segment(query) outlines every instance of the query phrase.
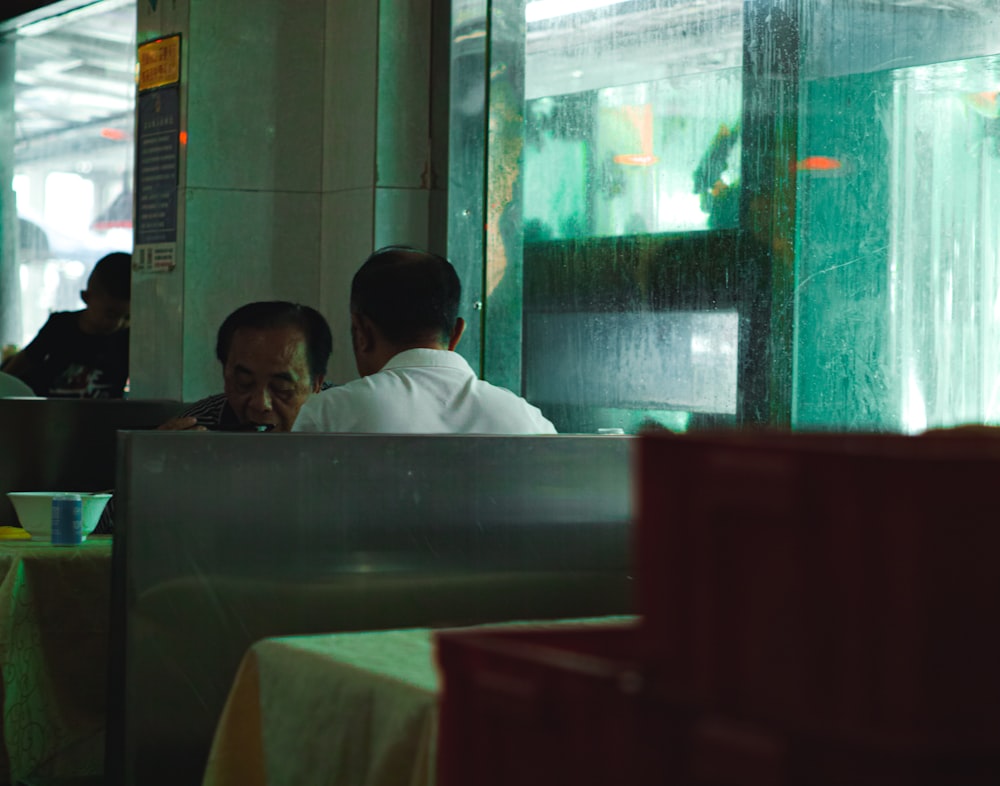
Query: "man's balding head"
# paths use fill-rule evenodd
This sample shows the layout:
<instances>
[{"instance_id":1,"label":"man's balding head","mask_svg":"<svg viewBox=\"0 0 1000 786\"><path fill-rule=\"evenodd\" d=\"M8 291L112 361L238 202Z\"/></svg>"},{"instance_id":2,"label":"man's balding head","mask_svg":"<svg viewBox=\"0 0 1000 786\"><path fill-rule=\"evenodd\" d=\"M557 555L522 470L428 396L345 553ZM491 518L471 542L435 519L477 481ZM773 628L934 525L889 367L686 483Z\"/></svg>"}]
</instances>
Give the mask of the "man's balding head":
<instances>
[{"instance_id":1,"label":"man's balding head","mask_svg":"<svg viewBox=\"0 0 1000 786\"><path fill-rule=\"evenodd\" d=\"M358 370L363 375L379 370L388 358L400 351L413 348L454 349L464 328L464 321L457 316L462 287L455 269L447 259L429 252L405 246L390 246L374 251L354 275L351 290L352 331Z\"/></svg>"}]
</instances>

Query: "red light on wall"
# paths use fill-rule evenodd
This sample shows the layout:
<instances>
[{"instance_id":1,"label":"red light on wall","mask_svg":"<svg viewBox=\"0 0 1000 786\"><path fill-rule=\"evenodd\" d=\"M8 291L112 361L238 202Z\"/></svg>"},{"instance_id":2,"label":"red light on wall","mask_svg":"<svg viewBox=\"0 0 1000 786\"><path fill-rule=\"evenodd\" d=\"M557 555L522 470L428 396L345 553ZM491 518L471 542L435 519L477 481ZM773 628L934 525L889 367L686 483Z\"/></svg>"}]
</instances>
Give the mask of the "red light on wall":
<instances>
[{"instance_id":1,"label":"red light on wall","mask_svg":"<svg viewBox=\"0 0 1000 786\"><path fill-rule=\"evenodd\" d=\"M127 134L123 130L106 127L101 129L100 133L101 137L115 141L123 141L127 138Z\"/></svg>"},{"instance_id":2,"label":"red light on wall","mask_svg":"<svg viewBox=\"0 0 1000 786\"><path fill-rule=\"evenodd\" d=\"M813 172L831 171L841 169L843 165L841 161L835 158L816 155L818 156L810 156L798 162L794 162L791 166L792 171L815 171Z\"/></svg>"},{"instance_id":3,"label":"red light on wall","mask_svg":"<svg viewBox=\"0 0 1000 786\"><path fill-rule=\"evenodd\" d=\"M182 146L187 144L188 135L186 131L179 131L179 142Z\"/></svg>"}]
</instances>

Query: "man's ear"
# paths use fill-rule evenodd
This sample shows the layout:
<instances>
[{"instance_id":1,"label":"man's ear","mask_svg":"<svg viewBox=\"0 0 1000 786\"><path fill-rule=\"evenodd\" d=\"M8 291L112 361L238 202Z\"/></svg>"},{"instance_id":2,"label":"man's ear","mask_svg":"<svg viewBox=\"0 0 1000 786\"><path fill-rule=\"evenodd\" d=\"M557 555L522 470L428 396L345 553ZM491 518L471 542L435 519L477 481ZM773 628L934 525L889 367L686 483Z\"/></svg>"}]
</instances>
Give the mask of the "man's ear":
<instances>
[{"instance_id":1,"label":"man's ear","mask_svg":"<svg viewBox=\"0 0 1000 786\"><path fill-rule=\"evenodd\" d=\"M366 354L372 351L375 345L375 335L373 326L369 319L360 313L351 312L351 331L353 348L356 355L361 354Z\"/></svg>"},{"instance_id":2,"label":"man's ear","mask_svg":"<svg viewBox=\"0 0 1000 786\"><path fill-rule=\"evenodd\" d=\"M458 344L464 332L466 325L465 321L462 317L457 318L449 340L448 347L449 351L454 351Z\"/></svg>"}]
</instances>

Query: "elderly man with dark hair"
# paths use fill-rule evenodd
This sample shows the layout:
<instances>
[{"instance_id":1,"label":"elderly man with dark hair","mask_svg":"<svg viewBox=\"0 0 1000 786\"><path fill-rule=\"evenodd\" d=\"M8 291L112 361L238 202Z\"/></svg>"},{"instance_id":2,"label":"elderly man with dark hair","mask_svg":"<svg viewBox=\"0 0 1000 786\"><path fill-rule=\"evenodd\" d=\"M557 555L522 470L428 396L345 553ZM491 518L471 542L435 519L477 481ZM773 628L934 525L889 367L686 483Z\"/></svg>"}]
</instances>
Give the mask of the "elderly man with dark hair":
<instances>
[{"instance_id":1,"label":"elderly man with dark hair","mask_svg":"<svg viewBox=\"0 0 1000 786\"><path fill-rule=\"evenodd\" d=\"M159 426L159 430L290 431L304 401L325 387L324 377L332 348L332 336L325 318L311 307L284 301L252 302L238 308L225 319L217 333L216 354L223 368L224 392L210 396L192 404L180 415ZM104 511L95 532L102 534L113 532L116 504L113 498Z\"/></svg>"},{"instance_id":2,"label":"elderly man with dark hair","mask_svg":"<svg viewBox=\"0 0 1000 786\"><path fill-rule=\"evenodd\" d=\"M290 431L304 401L323 388L327 365L332 349L332 336L326 320L313 308L284 301L249 302L226 317L218 332L215 352L223 368L224 392L193 403L184 413L159 427L168 430L213 430Z\"/></svg>"},{"instance_id":3,"label":"elderly man with dark hair","mask_svg":"<svg viewBox=\"0 0 1000 786\"><path fill-rule=\"evenodd\" d=\"M458 315L461 286L452 264L440 256L412 248L395 246L381 249L370 256L354 276L351 291L351 335L357 369L362 378L313 396L303 405L293 431L384 433L555 434L555 427L536 408L512 392L479 379L465 360L454 351L466 325Z\"/></svg>"}]
</instances>

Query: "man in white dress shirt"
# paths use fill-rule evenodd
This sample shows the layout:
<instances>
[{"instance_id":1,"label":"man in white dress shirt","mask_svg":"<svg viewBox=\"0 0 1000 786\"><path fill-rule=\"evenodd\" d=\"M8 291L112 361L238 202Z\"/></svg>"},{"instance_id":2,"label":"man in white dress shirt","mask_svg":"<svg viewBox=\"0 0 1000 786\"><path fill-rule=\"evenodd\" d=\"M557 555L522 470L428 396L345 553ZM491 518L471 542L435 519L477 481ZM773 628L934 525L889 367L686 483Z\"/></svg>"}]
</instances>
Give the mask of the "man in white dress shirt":
<instances>
[{"instance_id":1,"label":"man in white dress shirt","mask_svg":"<svg viewBox=\"0 0 1000 786\"><path fill-rule=\"evenodd\" d=\"M444 257L408 247L392 246L375 251L355 274L351 290L351 335L356 364L361 378L310 396L300 410L292 431L372 433L556 434L553 424L535 407L512 392L478 379L465 359L454 351L464 331L465 321L457 316L461 287L456 271Z\"/></svg>"}]
</instances>

